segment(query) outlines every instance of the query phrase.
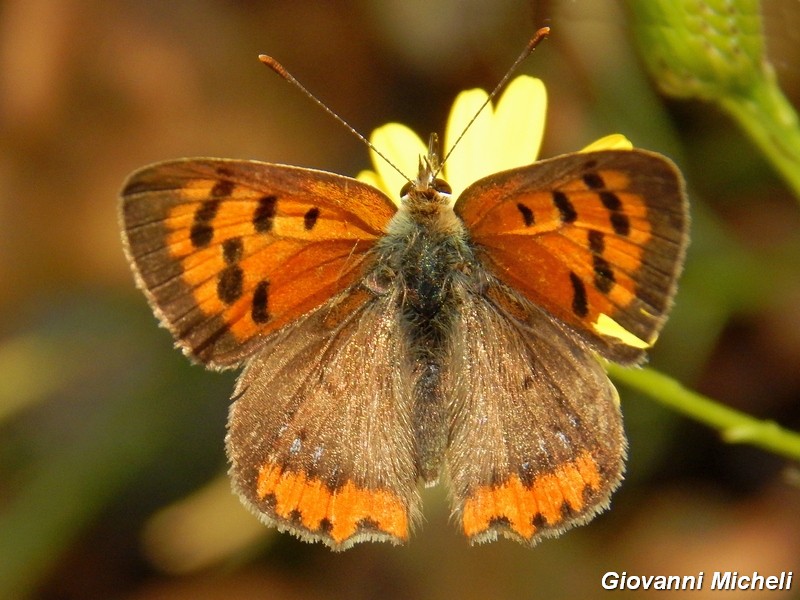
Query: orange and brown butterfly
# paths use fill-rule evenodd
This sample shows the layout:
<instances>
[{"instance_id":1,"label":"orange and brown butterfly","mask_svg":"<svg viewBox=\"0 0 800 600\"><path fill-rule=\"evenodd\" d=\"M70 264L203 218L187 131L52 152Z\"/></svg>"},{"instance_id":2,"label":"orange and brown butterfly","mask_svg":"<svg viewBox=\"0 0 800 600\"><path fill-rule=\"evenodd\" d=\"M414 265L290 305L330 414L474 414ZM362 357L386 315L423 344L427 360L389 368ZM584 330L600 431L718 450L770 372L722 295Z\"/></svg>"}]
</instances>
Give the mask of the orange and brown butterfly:
<instances>
[{"instance_id":1,"label":"orange and brown butterfly","mask_svg":"<svg viewBox=\"0 0 800 600\"><path fill-rule=\"evenodd\" d=\"M418 173L407 182L380 160L358 180L316 170L253 161L197 158L155 164L131 174L122 191L121 217L124 245L138 284L158 316L187 356L214 369L245 366L234 391L226 442L233 485L244 503L266 523L340 551L362 541L405 542L420 516L418 485L448 481L454 513L464 534L475 543L506 536L528 545L588 521L607 506L622 477L626 448L618 397L597 357L631 365L641 363L669 313L687 243L688 214L682 179L674 164L659 154L633 149L622 136L609 137L582 151L534 163L542 135L546 97L541 81L521 76L510 84L496 105L481 112L439 174L438 153L402 126L391 124L375 132L374 145L389 150L400 171ZM445 138L447 148L487 97L475 89L456 100Z\"/></svg>"}]
</instances>

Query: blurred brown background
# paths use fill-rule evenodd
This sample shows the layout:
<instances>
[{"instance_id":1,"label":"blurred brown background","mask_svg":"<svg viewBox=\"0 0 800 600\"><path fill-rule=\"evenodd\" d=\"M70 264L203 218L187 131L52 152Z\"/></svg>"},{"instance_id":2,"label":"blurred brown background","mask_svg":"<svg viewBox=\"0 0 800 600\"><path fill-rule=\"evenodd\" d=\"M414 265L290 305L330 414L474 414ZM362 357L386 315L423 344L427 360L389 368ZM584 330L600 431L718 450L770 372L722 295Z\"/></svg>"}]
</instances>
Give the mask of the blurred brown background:
<instances>
[{"instance_id":1,"label":"blurred brown background","mask_svg":"<svg viewBox=\"0 0 800 600\"><path fill-rule=\"evenodd\" d=\"M662 99L640 67L622 5L611 0L493 0L194 1L6 0L0 12L0 597L56 599L291 598L569 598L601 595L600 579L605 571L685 575L722 570L774 572L794 570L800 588L800 479L796 466L759 450L723 444L715 433L621 388L631 447L627 481L614 497L612 509L591 524L530 550L506 541L471 549L449 521L444 490L425 491L425 524L406 548L364 545L339 555L264 528L228 493L223 446L226 412L235 374L208 374L177 353L136 289L122 253L117 222L117 194L127 173L150 162L192 155L252 158L319 168L352 175L369 164L366 150L330 118L257 62L257 53L270 53L365 135L388 120L404 122L423 135L443 128L451 100L461 89L493 86L536 28L547 23L554 33L520 69L545 80L550 102L543 157L575 150L606 133L623 132L638 146L663 152L677 160L690 185L694 223L693 242L675 312L652 356L652 365L726 404L800 430L800 206L744 136L711 106ZM800 106L800 2L767 0L764 4L769 54L790 100ZM614 592L615 597L647 597L643 592ZM798 595L764 591L774 599Z\"/></svg>"}]
</instances>

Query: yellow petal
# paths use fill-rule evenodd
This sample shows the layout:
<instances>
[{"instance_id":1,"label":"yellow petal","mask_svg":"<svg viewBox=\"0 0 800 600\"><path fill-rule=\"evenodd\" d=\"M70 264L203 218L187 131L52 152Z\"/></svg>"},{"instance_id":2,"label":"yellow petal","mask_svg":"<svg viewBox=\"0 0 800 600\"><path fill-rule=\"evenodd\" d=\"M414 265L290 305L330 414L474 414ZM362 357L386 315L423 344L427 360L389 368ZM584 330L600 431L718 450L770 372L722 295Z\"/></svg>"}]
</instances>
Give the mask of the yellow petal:
<instances>
[{"instance_id":1,"label":"yellow petal","mask_svg":"<svg viewBox=\"0 0 800 600\"><path fill-rule=\"evenodd\" d=\"M495 171L491 159L494 152L493 144L494 138L492 131L493 123L492 107L488 106L477 114L489 95L483 89L473 89L459 94L454 103L447 124L444 148L449 150L457 142L456 148L448 158L444 168L444 177L453 189L453 198L457 198L463 189L473 182ZM466 131L464 130L473 118L475 119Z\"/></svg>"},{"instance_id":2,"label":"yellow petal","mask_svg":"<svg viewBox=\"0 0 800 600\"><path fill-rule=\"evenodd\" d=\"M547 101L546 88L541 80L527 76L521 76L514 79L508 86L499 99L495 113L493 126L496 140L494 146L496 154L493 158L494 172L527 165L535 161L538 155L544 132Z\"/></svg>"},{"instance_id":3,"label":"yellow petal","mask_svg":"<svg viewBox=\"0 0 800 600\"><path fill-rule=\"evenodd\" d=\"M611 134L597 140L580 150L580 152L589 152L603 150L630 150L633 148L633 144L622 134Z\"/></svg>"},{"instance_id":4,"label":"yellow petal","mask_svg":"<svg viewBox=\"0 0 800 600\"><path fill-rule=\"evenodd\" d=\"M361 170L356 177L357 180L376 188L386 193L395 204L399 205L399 198L397 193L393 194L389 194L387 190L384 189L383 181L376 172L369 170Z\"/></svg>"},{"instance_id":5,"label":"yellow petal","mask_svg":"<svg viewBox=\"0 0 800 600\"><path fill-rule=\"evenodd\" d=\"M400 190L407 181L416 178L418 171L419 157L427 155L427 147L417 135L407 126L397 123L389 123L379 128L374 130L370 138L371 143L377 148L393 163L397 170L374 152L370 152L374 167L381 184L376 186L381 189L395 202L399 199Z\"/></svg>"},{"instance_id":6,"label":"yellow petal","mask_svg":"<svg viewBox=\"0 0 800 600\"><path fill-rule=\"evenodd\" d=\"M614 338L629 346L634 348L645 349L651 347L652 344L642 340L605 314L601 313L598 317L596 322L592 324L594 329L602 335Z\"/></svg>"}]
</instances>

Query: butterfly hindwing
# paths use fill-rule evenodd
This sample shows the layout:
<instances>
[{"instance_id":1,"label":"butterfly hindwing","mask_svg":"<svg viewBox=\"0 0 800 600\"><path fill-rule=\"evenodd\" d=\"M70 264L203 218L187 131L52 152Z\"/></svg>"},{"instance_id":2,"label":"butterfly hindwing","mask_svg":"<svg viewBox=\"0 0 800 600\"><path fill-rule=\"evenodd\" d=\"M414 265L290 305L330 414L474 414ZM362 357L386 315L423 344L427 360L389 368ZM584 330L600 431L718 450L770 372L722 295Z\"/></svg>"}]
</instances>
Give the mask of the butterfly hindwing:
<instances>
[{"instance_id":1,"label":"butterfly hindwing","mask_svg":"<svg viewBox=\"0 0 800 600\"><path fill-rule=\"evenodd\" d=\"M320 541L338 551L361 541L405 542L419 515L414 440L411 424L411 383L403 363L407 356L394 309L398 293L376 297L364 288L346 292L279 333L252 358L238 381L230 414L227 447L234 487L247 505L264 520L309 541Z\"/></svg>"},{"instance_id":2,"label":"butterfly hindwing","mask_svg":"<svg viewBox=\"0 0 800 600\"><path fill-rule=\"evenodd\" d=\"M557 318L574 326L605 358L624 363L640 362L660 331L671 305L687 241L688 214L681 176L673 164L661 155L639 150L610 150L566 155L497 174L475 182L463 192L454 209L466 225L481 260L494 275Z\"/></svg>"},{"instance_id":3,"label":"butterfly hindwing","mask_svg":"<svg viewBox=\"0 0 800 600\"><path fill-rule=\"evenodd\" d=\"M324 172L252 161L213 159L186 159L153 165L131 174L122 191L121 217L125 247L134 271L154 310L189 356L215 367L235 366L251 353L257 340L293 321L346 288L358 277L365 256L397 209L381 192L356 180Z\"/></svg>"},{"instance_id":4,"label":"butterfly hindwing","mask_svg":"<svg viewBox=\"0 0 800 600\"><path fill-rule=\"evenodd\" d=\"M587 521L608 505L610 495L621 480L626 447L617 394L601 366L578 337L541 310L496 282L482 295L465 292L461 312L454 328L444 380L449 397L450 441L447 458L455 512L467 537L474 542L492 541L501 535L530 545Z\"/></svg>"}]
</instances>

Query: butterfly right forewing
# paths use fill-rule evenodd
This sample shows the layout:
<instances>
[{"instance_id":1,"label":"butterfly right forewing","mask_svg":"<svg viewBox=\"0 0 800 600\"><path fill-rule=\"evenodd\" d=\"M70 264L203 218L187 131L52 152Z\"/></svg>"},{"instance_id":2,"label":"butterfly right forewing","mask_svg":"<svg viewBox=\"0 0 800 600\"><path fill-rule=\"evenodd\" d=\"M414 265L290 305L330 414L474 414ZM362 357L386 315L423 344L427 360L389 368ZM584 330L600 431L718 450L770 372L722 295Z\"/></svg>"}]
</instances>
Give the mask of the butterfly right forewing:
<instances>
[{"instance_id":1,"label":"butterfly right forewing","mask_svg":"<svg viewBox=\"0 0 800 600\"><path fill-rule=\"evenodd\" d=\"M640 150L608 150L565 155L492 175L472 184L459 198L454 208L465 224L481 261L492 274L558 319L573 326L605 358L626 364L641 362L665 322L672 303L687 244L689 219L682 177L672 162L660 155Z\"/></svg>"}]
</instances>

